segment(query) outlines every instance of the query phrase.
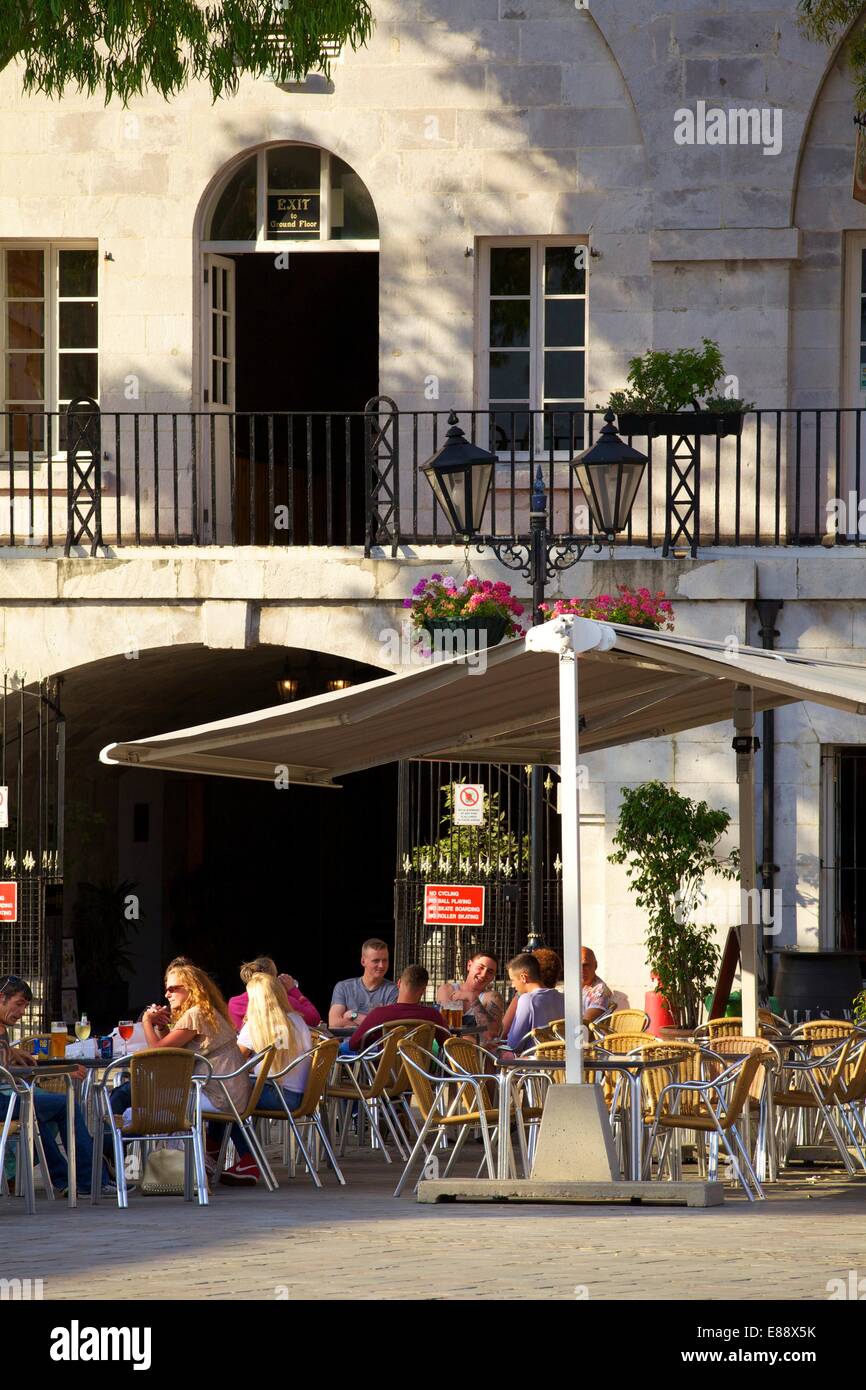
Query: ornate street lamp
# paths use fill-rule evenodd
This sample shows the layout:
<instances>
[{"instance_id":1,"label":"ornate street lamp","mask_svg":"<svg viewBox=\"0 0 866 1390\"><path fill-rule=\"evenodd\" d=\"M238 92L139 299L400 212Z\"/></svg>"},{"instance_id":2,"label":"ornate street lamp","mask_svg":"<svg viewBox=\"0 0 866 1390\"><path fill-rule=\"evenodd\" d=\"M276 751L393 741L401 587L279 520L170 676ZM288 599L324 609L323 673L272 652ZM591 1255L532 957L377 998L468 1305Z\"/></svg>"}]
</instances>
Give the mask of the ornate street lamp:
<instances>
[{"instance_id":1,"label":"ornate street lamp","mask_svg":"<svg viewBox=\"0 0 866 1390\"><path fill-rule=\"evenodd\" d=\"M570 461L578 483L585 494L596 536L553 538L548 528L548 506L541 464L536 467L532 481L529 536L481 540L483 518L497 457L466 440L453 409L449 416L447 442L421 467L456 538L475 541L478 552L489 546L501 563L532 581L533 626L543 621L541 605L544 601L547 580L577 563L588 546L601 550L600 535L609 541L626 528L648 458L622 441L615 428L613 412L608 411L597 443ZM542 945L543 886L541 876L541 841L543 818L543 768L534 765L530 777L530 934L525 950L534 950Z\"/></svg>"},{"instance_id":2,"label":"ornate street lamp","mask_svg":"<svg viewBox=\"0 0 866 1390\"><path fill-rule=\"evenodd\" d=\"M596 443L571 460L577 482L587 499L595 530L612 542L616 535L626 529L634 502L647 462L647 456L623 442L614 425L614 413L608 409L605 415L605 424Z\"/></svg>"},{"instance_id":3,"label":"ornate street lamp","mask_svg":"<svg viewBox=\"0 0 866 1390\"><path fill-rule=\"evenodd\" d=\"M461 537L471 538L479 534L497 460L495 455L468 441L458 423L458 415L452 410L449 416L449 427L445 443L421 468L431 487L453 533Z\"/></svg>"}]
</instances>

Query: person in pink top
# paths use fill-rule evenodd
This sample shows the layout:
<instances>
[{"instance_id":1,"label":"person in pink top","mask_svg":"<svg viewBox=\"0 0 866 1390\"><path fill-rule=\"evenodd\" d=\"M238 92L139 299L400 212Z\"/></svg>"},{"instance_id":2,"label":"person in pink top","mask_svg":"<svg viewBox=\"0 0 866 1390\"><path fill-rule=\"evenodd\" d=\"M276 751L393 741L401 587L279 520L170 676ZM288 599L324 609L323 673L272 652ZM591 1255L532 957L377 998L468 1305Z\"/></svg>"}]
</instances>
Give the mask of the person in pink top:
<instances>
[{"instance_id":1,"label":"person in pink top","mask_svg":"<svg viewBox=\"0 0 866 1390\"><path fill-rule=\"evenodd\" d=\"M300 993L296 981L288 974L278 974L277 966L271 958L261 957L245 963L240 968L240 978L245 985L255 973L264 973L279 979L286 991L289 1001L293 1007L302 1017L308 1026L314 1027L320 1024L321 1016L313 1003ZM241 1030L247 1013L248 997L246 992L228 999L229 1014L237 1032Z\"/></svg>"}]
</instances>

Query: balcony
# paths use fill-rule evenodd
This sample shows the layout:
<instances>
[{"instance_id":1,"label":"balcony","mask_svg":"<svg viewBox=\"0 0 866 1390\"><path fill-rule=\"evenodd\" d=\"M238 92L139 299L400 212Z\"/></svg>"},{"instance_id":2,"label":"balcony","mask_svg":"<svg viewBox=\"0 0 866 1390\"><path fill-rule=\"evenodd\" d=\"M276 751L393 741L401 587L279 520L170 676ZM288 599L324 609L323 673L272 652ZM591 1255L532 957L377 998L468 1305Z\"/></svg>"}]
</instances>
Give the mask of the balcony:
<instances>
[{"instance_id":1,"label":"balcony","mask_svg":"<svg viewBox=\"0 0 866 1390\"><path fill-rule=\"evenodd\" d=\"M70 415L0 413L0 549L35 547L96 555L125 546L349 546L371 551L452 539L419 467L442 443L449 424L446 410L402 411L388 397L379 397L364 411L341 413L100 412L82 407ZM622 546L692 557L711 548L859 543L859 505L866 411L855 408L756 410L746 416L741 438L683 437L630 440L650 458ZM528 532L530 477L540 464L547 488L550 530L560 538L592 538L591 519L568 463L571 456L593 442L604 420L599 411L504 411L459 411L464 433L499 457L487 517L487 536L505 537Z\"/></svg>"}]
</instances>

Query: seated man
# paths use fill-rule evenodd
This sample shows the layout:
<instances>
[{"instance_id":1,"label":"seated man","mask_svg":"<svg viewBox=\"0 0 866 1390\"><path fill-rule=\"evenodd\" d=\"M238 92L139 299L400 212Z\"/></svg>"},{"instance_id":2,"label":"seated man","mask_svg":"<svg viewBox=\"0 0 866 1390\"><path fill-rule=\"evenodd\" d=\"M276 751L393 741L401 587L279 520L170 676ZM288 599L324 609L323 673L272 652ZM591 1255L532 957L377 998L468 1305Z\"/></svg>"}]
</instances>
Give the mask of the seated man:
<instances>
[{"instance_id":1,"label":"seated man","mask_svg":"<svg viewBox=\"0 0 866 1390\"><path fill-rule=\"evenodd\" d=\"M613 993L604 981L596 975L597 961L592 949L583 947L581 953L582 989L582 1015L584 1024L589 1024L610 1011L615 1007Z\"/></svg>"},{"instance_id":2,"label":"seated man","mask_svg":"<svg viewBox=\"0 0 866 1390\"><path fill-rule=\"evenodd\" d=\"M239 973L242 982L246 985L254 973L264 973L278 979L286 991L290 1003L295 1011L300 1014L309 1027L319 1026L321 1017L314 1004L303 996L298 987L296 980L287 974L280 974L272 958L260 957L241 965ZM246 1017L248 999L246 990L241 994L228 998L227 1003L230 1019L239 1033L242 1028Z\"/></svg>"},{"instance_id":3,"label":"seated man","mask_svg":"<svg viewBox=\"0 0 866 1390\"><path fill-rule=\"evenodd\" d=\"M398 994L397 986L385 978L389 964L389 953L387 944L380 939L372 938L363 943L361 959L363 975L339 982L335 986L328 1017L328 1028L338 1028L357 1027L373 1009L396 1002Z\"/></svg>"},{"instance_id":4,"label":"seated man","mask_svg":"<svg viewBox=\"0 0 866 1390\"><path fill-rule=\"evenodd\" d=\"M441 1025L441 1015L437 1009L429 1005L424 1005L420 1002L428 983L429 977L427 970L421 965L414 964L406 967L399 978L397 999L395 1003L374 1008L356 1030L348 1042L343 1044L341 1051L356 1053L364 1049L366 1036L379 1025L406 1020L418 1020ZM435 1039L441 1046L450 1034L440 1025L435 1032Z\"/></svg>"},{"instance_id":5,"label":"seated man","mask_svg":"<svg viewBox=\"0 0 866 1390\"><path fill-rule=\"evenodd\" d=\"M507 1046L514 1052L519 1052L531 1042L530 1035L532 1030L564 1017L565 1003L563 994L558 989L545 987L542 982L541 965L536 956L530 953L521 953L510 961L507 968L510 980L518 996L517 1006L512 1024L507 1037Z\"/></svg>"},{"instance_id":6,"label":"seated man","mask_svg":"<svg viewBox=\"0 0 866 1390\"><path fill-rule=\"evenodd\" d=\"M34 1092L34 1109L52 1185L64 1193L68 1183L67 1163L58 1146L55 1131L56 1125L64 1148L68 1148L66 1091L60 1092L47 1091L36 1088ZM7 976L0 984L0 1066L29 1065L34 1059L10 1043L6 1029L20 1022L33 998L32 992L26 981L16 976ZM80 1106L75 1105L75 1130L77 1187L80 1195L90 1195L92 1155L92 1143ZM5 1119L11 1097L9 1089L0 1091L0 1123ZM116 1191L109 1181L107 1169L103 1168L103 1191ZM20 1102L16 1096L14 1103L16 1117Z\"/></svg>"}]
</instances>

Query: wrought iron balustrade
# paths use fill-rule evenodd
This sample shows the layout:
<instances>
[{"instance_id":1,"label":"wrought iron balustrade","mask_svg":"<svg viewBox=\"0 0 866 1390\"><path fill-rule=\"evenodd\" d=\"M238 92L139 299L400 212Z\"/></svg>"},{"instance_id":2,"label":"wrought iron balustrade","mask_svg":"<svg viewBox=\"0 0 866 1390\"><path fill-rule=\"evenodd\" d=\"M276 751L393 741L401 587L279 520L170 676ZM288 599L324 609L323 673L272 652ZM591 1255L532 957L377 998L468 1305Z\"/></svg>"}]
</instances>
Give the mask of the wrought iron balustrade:
<instances>
[{"instance_id":1,"label":"wrought iron balustrade","mask_svg":"<svg viewBox=\"0 0 866 1390\"><path fill-rule=\"evenodd\" d=\"M396 551L399 545L451 540L444 518L418 468L444 442L448 410L401 411L389 397L380 397L356 412L87 412L80 402L74 420L63 414L0 411L0 547L58 547L95 554L127 545L264 546L347 546ZM860 500L866 454L866 409L755 410L746 414L741 437L628 438L649 457L627 531L617 544L689 555L710 547L861 542ZM521 535L528 531L530 479L540 464L548 493L549 529L559 538L592 536L591 520L568 463L573 455L593 443L603 423L602 411L526 410L458 410L465 435L499 456L486 518L489 537ZM861 532L866 538L866 497Z\"/></svg>"}]
</instances>

